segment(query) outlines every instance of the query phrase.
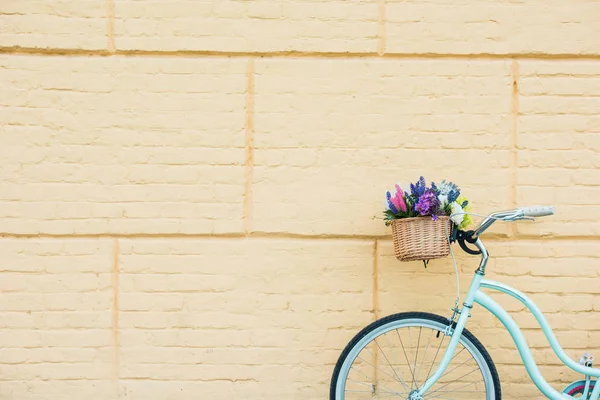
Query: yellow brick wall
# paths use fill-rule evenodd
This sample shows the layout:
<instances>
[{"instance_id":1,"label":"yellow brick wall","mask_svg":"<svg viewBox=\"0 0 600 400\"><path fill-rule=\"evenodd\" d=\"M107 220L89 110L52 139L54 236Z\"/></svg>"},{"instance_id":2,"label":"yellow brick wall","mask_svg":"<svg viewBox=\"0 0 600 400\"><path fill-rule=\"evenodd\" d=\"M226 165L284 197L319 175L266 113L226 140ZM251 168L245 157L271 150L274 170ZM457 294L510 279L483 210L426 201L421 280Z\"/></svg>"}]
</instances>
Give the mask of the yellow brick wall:
<instances>
[{"instance_id":1,"label":"yellow brick wall","mask_svg":"<svg viewBox=\"0 0 600 400\"><path fill-rule=\"evenodd\" d=\"M343 347L360 328L376 318L402 311L420 310L448 315L454 299L454 272L449 260L432 261L429 267L395 261L390 235L380 218L383 194L397 180L450 178L460 184L479 214L520 205L555 204L557 215L537 222L495 226L487 238L491 254L490 277L521 288L539 303L571 358L600 348L600 263L598 259L600 228L600 2L586 0L449 1L352 0L160 1L123 0L2 0L0 14L0 399L37 399L326 399L332 368ZM488 348L499 369L506 399L542 398L528 378L510 337L492 317L476 309L468 325ZM516 302L497 296L521 325L545 376L557 389L580 377L560 365L531 316ZM465 289L478 260L459 254L462 284Z\"/></svg>"}]
</instances>

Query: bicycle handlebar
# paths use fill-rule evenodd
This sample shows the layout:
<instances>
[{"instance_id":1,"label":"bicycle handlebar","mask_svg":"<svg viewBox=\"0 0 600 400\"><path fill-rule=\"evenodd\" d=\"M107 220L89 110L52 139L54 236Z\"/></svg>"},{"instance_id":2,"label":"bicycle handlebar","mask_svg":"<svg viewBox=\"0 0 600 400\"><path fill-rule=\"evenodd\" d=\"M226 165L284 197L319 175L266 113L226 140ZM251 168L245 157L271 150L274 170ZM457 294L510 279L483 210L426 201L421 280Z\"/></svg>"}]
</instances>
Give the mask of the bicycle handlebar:
<instances>
[{"instance_id":1,"label":"bicycle handlebar","mask_svg":"<svg viewBox=\"0 0 600 400\"><path fill-rule=\"evenodd\" d=\"M554 206L533 206L529 207L523 207L511 210L495 212L487 216L473 232L471 236L475 240L497 220L502 220L508 222L512 222L524 219L532 219L535 217L540 217L552 215L554 214Z\"/></svg>"},{"instance_id":2,"label":"bicycle handlebar","mask_svg":"<svg viewBox=\"0 0 600 400\"><path fill-rule=\"evenodd\" d=\"M534 206L530 207L525 207L518 209L523 212L523 215L531 217L540 217L552 215L554 214L554 206Z\"/></svg>"},{"instance_id":3,"label":"bicycle handlebar","mask_svg":"<svg viewBox=\"0 0 600 400\"><path fill-rule=\"evenodd\" d=\"M475 255L481 254L482 258L480 265L477 271L481 274L485 274L485 268L487 264L488 254L483 244L478 237L497 220L502 220L508 222L512 222L523 219L534 220L534 217L540 217L554 214L554 206L534 206L532 207L523 207L511 210L495 212L486 217L475 230L463 231L459 231L456 225L453 227L453 231L449 241L457 241L462 249L467 253ZM469 248L465 242L476 245L477 250Z\"/></svg>"}]
</instances>

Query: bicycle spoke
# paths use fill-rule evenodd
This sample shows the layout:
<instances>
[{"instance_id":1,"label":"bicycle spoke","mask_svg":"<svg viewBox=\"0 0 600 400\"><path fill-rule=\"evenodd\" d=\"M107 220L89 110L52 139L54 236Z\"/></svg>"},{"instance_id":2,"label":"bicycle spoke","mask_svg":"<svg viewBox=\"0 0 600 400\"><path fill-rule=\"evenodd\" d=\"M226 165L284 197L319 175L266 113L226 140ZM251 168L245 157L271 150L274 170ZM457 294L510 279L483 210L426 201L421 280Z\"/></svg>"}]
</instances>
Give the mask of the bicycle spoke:
<instances>
[{"instance_id":1,"label":"bicycle spoke","mask_svg":"<svg viewBox=\"0 0 600 400\"><path fill-rule=\"evenodd\" d=\"M395 393L391 393L383 395L377 394L374 396L373 396L371 391L364 391L352 390L348 390L345 392L359 393L363 393L368 394L368 398L371 399L376 398L380 398L393 396L397 397L398 395Z\"/></svg>"},{"instance_id":2,"label":"bicycle spoke","mask_svg":"<svg viewBox=\"0 0 600 400\"><path fill-rule=\"evenodd\" d=\"M472 358L462 363L450 370L445 372L439 379L447 375L461 366L472 360ZM465 350L464 346L453 358L457 358L455 357L457 356Z\"/></svg>"},{"instance_id":3,"label":"bicycle spoke","mask_svg":"<svg viewBox=\"0 0 600 400\"><path fill-rule=\"evenodd\" d=\"M386 393L390 393L394 395L406 395L409 393L407 392L397 392L390 389L382 385L380 386L385 389L387 389L383 391ZM348 378L348 380L356 383L361 385L370 387L371 390L368 392L373 393L373 385L370 383L366 383L354 380L350 378ZM348 389L347 389L346 391L352 391Z\"/></svg>"},{"instance_id":4,"label":"bicycle spoke","mask_svg":"<svg viewBox=\"0 0 600 400\"><path fill-rule=\"evenodd\" d=\"M395 378L395 377L391 375L380 369L376 366L371 363L370 363L359 356L356 358L364 362L369 365L378 370L385 375L393 379ZM351 369L353 369L358 372L358 370L351 367ZM364 376L364 373L363 374Z\"/></svg>"},{"instance_id":5,"label":"bicycle spoke","mask_svg":"<svg viewBox=\"0 0 600 400\"><path fill-rule=\"evenodd\" d=\"M367 377L367 381L369 381L372 379L364 373L353 367L351 367L350 370L355 372L365 377L366 379Z\"/></svg>"},{"instance_id":6,"label":"bicycle spoke","mask_svg":"<svg viewBox=\"0 0 600 400\"><path fill-rule=\"evenodd\" d=\"M412 370L411 365L408 359L403 342L398 331L398 329L396 329L396 332L402 346L406 361L412 376L414 383L414 374ZM411 382L411 389L413 389L413 386Z\"/></svg>"},{"instance_id":7,"label":"bicycle spoke","mask_svg":"<svg viewBox=\"0 0 600 400\"><path fill-rule=\"evenodd\" d=\"M418 369L417 368L416 374L418 378L418 371L420 371L425 361L426 356L432 339L434 330L431 330L430 338L429 338L427 346L423 355L423 357ZM424 382L427 380L423 381Z\"/></svg>"},{"instance_id":8,"label":"bicycle spoke","mask_svg":"<svg viewBox=\"0 0 600 400\"><path fill-rule=\"evenodd\" d=\"M451 370L446 371L438 380L439 381L440 380L462 366L470 362L475 360L471 357L465 361L451 369ZM465 346L460 351L453 356L453 359L456 359L462 352L466 350ZM445 391L440 391L439 389L434 391L432 392L429 393L432 394L440 392L447 392ZM463 377L468 375L475 371L472 371L467 374L457 379L461 379ZM449 383L443 386L442 387L442 388L450 384L455 383L453 382L449 382ZM434 359L434 364L437 357L437 353L436 352L436 356ZM426 395L425 394L425 398L431 398ZM448 391L450 392L454 392L457 390L451 390L453 391ZM428 379L429 377L429 373L427 378ZM441 348L441 344L440 342L440 346ZM438 350L439 352L439 348L438 346Z\"/></svg>"},{"instance_id":9,"label":"bicycle spoke","mask_svg":"<svg viewBox=\"0 0 600 400\"><path fill-rule=\"evenodd\" d=\"M412 336L410 326L408 328L410 347L409 349L411 354L411 360L413 356L412 347ZM411 385L411 389L414 389L414 385L415 381L414 371L410 365L409 367L411 370L411 374L413 378Z\"/></svg>"},{"instance_id":10,"label":"bicycle spoke","mask_svg":"<svg viewBox=\"0 0 600 400\"><path fill-rule=\"evenodd\" d=\"M441 390L437 390L433 392L430 393L432 394L437 392L441 393L460 392L483 392L481 391L468 391L458 390L477 384L477 382L472 382L453 390L447 390L445 391ZM426 395L425 398L427 395L426 393Z\"/></svg>"},{"instance_id":11,"label":"bicycle spoke","mask_svg":"<svg viewBox=\"0 0 600 400\"><path fill-rule=\"evenodd\" d=\"M477 383L475 382L468 384L458 388L454 390L446 391L441 391L438 393L485 393L485 390L472 390L474 391L467 390L459 390L457 389L462 389L473 385ZM432 399L436 399L443 398L437 396L431 397L426 394L423 399L428 399L428 400ZM432 395L435 392L431 392Z\"/></svg>"},{"instance_id":12,"label":"bicycle spoke","mask_svg":"<svg viewBox=\"0 0 600 400\"><path fill-rule=\"evenodd\" d=\"M441 347L443 343L446 336L442 336L442 339L439 344L433 361L428 372L427 377L424 382L427 382L428 378L429 379L433 366L434 366Z\"/></svg>"},{"instance_id":13,"label":"bicycle spoke","mask_svg":"<svg viewBox=\"0 0 600 400\"><path fill-rule=\"evenodd\" d=\"M420 344L421 333L422 331L422 327L419 327L419 331L418 342L417 344L415 358L414 363L415 379L415 387L417 388L419 387L418 380L418 375L416 369L418 357L419 348Z\"/></svg>"},{"instance_id":14,"label":"bicycle spoke","mask_svg":"<svg viewBox=\"0 0 600 400\"><path fill-rule=\"evenodd\" d=\"M397 374L396 375L400 381L406 389L409 389L408 386L401 377ZM387 336L387 334L383 334L386 339L389 348L393 348L392 347ZM399 366L400 365L395 358L394 353L392 350L392 357L395 364ZM383 356L387 359L386 355L382 352Z\"/></svg>"},{"instance_id":15,"label":"bicycle spoke","mask_svg":"<svg viewBox=\"0 0 600 400\"><path fill-rule=\"evenodd\" d=\"M431 392L430 393L430 394L434 394L435 393L440 392L441 389L467 376L474 372L479 370L479 367L478 367L473 370L464 375L463 375L452 382L450 382Z\"/></svg>"}]
</instances>

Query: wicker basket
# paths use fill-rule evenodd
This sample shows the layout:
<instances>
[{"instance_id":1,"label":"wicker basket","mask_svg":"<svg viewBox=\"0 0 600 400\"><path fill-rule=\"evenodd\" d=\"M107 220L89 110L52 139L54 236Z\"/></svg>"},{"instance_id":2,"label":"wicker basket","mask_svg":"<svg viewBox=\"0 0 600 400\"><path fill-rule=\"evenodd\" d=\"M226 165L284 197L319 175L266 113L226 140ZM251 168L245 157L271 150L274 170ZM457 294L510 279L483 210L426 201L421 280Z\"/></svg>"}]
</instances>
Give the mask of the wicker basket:
<instances>
[{"instance_id":1,"label":"wicker basket","mask_svg":"<svg viewBox=\"0 0 600 400\"><path fill-rule=\"evenodd\" d=\"M395 254L398 260L402 261L427 260L442 258L448 255L450 251L448 240L448 236L451 232L451 224L448 216L440 216L434 221L431 216L397 219L392 221L392 231Z\"/></svg>"}]
</instances>

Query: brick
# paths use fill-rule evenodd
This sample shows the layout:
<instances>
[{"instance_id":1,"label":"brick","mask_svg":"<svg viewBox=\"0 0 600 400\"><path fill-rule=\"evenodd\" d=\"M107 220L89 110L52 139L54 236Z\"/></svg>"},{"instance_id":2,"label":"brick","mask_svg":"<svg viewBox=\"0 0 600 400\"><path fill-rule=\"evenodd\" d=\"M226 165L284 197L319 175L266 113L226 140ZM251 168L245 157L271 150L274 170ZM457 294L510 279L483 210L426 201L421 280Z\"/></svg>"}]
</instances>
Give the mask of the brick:
<instances>
[{"instance_id":1,"label":"brick","mask_svg":"<svg viewBox=\"0 0 600 400\"><path fill-rule=\"evenodd\" d=\"M134 379L132 380L122 380L120 384L122 393L127 397L133 399L154 399L165 393L177 393L178 398L184 400L190 400L197 399L200 392L203 396L209 396L214 399L222 400L232 396L246 396L252 398L262 398L268 390L258 383L251 380L245 380L237 381L233 380L219 381L179 381L175 383L167 381ZM280 390L290 392L295 388L289 388ZM223 387L227 388L224 392Z\"/></svg>"},{"instance_id":2,"label":"brick","mask_svg":"<svg viewBox=\"0 0 600 400\"><path fill-rule=\"evenodd\" d=\"M559 63L546 61L522 61L520 65L519 86L520 90L519 109L519 165L517 195L519 204L554 204L557 212L554 216L541 219L535 224L518 224L519 233L534 235L571 236L598 235L600 227L595 221L600 214L600 210L595 199L600 192L597 168L600 164L598 141L600 137L600 122L596 106L600 90L600 63L589 61Z\"/></svg>"},{"instance_id":3,"label":"brick","mask_svg":"<svg viewBox=\"0 0 600 400\"><path fill-rule=\"evenodd\" d=\"M26 1L8 0L3 2L0 12L0 24L3 28L0 37L0 47L11 47L15 46L29 48L87 49L91 50L106 49L108 44L107 28L108 24L106 2L101 0L86 0L75 2L60 0L30 0Z\"/></svg>"},{"instance_id":4,"label":"brick","mask_svg":"<svg viewBox=\"0 0 600 400\"><path fill-rule=\"evenodd\" d=\"M270 1L240 2L231 0L223 1L194 2L182 0L171 2L128 0L116 2L116 14L115 29L117 49L126 50L164 50L168 51L187 50L250 52L291 51L352 52L373 52L377 51L378 15L377 1L372 0L360 0L327 2L311 1Z\"/></svg>"},{"instance_id":5,"label":"brick","mask_svg":"<svg viewBox=\"0 0 600 400\"><path fill-rule=\"evenodd\" d=\"M293 387L308 387L315 398L326 396L330 371L342 348L357 330L372 319L372 265L373 243L366 241L338 240L323 242L316 240L235 239L163 240L130 239L120 241L120 312L121 374L125 386L142 396L136 386L130 386L128 380L148 380L165 394L192 382L210 393L218 388L230 394L231 382L260 384L263 397L287 393L292 390L280 382L287 382ZM260 399L261 394L246 394ZM170 254L168 258L156 254Z\"/></svg>"},{"instance_id":6,"label":"brick","mask_svg":"<svg viewBox=\"0 0 600 400\"><path fill-rule=\"evenodd\" d=\"M360 60L338 64L317 60L267 60L256 63L256 103L254 181L254 230L312 234L389 234L381 219L385 191L398 181L416 181L422 173L428 180L450 179L459 184L470 199L476 212L484 213L506 207L508 200L510 120L509 115L510 91L509 66L504 62L407 61ZM483 168L487 173L483 176L477 168Z\"/></svg>"},{"instance_id":7,"label":"brick","mask_svg":"<svg viewBox=\"0 0 600 400\"><path fill-rule=\"evenodd\" d=\"M83 363L61 363L61 368L52 368L53 363L21 364L15 365L14 368L6 368L9 372L4 372L4 378L8 380L26 379L27 380L67 380L71 379L92 380L101 380L107 378L106 367L103 363L91 363L87 360Z\"/></svg>"},{"instance_id":8,"label":"brick","mask_svg":"<svg viewBox=\"0 0 600 400\"><path fill-rule=\"evenodd\" d=\"M596 243L592 240L588 241L581 240L577 241L542 240L520 240L513 242L493 242L489 244L488 249L492 255L488 270L500 279L509 276L519 279L523 277L535 279L541 283L550 282L559 277L578 279L593 278L598 276Z\"/></svg>"},{"instance_id":9,"label":"brick","mask_svg":"<svg viewBox=\"0 0 600 400\"><path fill-rule=\"evenodd\" d=\"M3 295L0 299L0 308L3 316L1 325L0 338L3 342L3 349L0 353L0 366L3 378L10 386L22 381L96 380L100 386L112 376L112 301L111 272L113 265L113 242L108 240L84 239L4 239L0 240L0 273ZM23 393L19 398L34 398L39 392L37 384L31 384L24 393L16 387L14 394ZM53 399L63 395L56 393Z\"/></svg>"},{"instance_id":10,"label":"brick","mask_svg":"<svg viewBox=\"0 0 600 400\"><path fill-rule=\"evenodd\" d=\"M244 175L244 118L245 62L225 59L185 60L113 58L39 58L17 56L1 58L3 86L15 92L26 93L26 97L4 97L0 113L6 122L3 133L7 140L0 152L6 164L19 163L20 169L1 169L2 181L3 231L15 233L220 233L241 231Z\"/></svg>"},{"instance_id":11,"label":"brick","mask_svg":"<svg viewBox=\"0 0 600 400\"><path fill-rule=\"evenodd\" d=\"M109 381L99 380L44 380L22 381L3 381L3 385L0 389L0 395L8 397L11 396L26 400L33 400L43 398L55 400L68 400L73 397L73 393L91 399L98 400L102 399L111 400L118 398L118 388L117 384ZM52 365L46 368L51 369Z\"/></svg>"},{"instance_id":12,"label":"brick","mask_svg":"<svg viewBox=\"0 0 600 400\"><path fill-rule=\"evenodd\" d=\"M592 33L597 25L600 7L597 3L581 1L567 4L557 1L527 0L515 2L484 2L473 0L452 1L448 0L436 0L425 2L409 2L393 0L386 4L387 52L398 53L485 54L599 54L600 48ZM530 15L536 16L533 20Z\"/></svg>"}]
</instances>

